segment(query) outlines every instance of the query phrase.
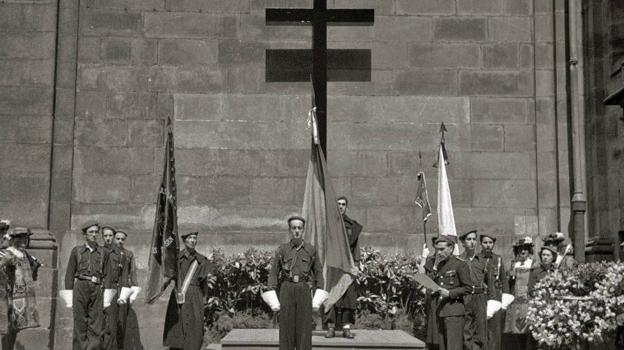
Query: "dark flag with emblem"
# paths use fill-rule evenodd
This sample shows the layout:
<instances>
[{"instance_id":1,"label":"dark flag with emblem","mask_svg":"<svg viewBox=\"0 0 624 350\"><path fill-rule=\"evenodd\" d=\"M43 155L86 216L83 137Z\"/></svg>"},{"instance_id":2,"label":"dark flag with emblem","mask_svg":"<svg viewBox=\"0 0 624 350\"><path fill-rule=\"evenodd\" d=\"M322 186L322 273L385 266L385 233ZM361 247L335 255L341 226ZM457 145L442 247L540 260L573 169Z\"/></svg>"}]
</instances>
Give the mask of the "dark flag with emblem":
<instances>
[{"instance_id":1,"label":"dark flag with emblem","mask_svg":"<svg viewBox=\"0 0 624 350\"><path fill-rule=\"evenodd\" d=\"M305 237L311 244L315 246L319 255L319 259L322 264L325 286L318 286L329 293L328 299L324 302L326 313L339 300L354 280L357 270L350 249L347 233L336 203L336 197L330 182L324 155L320 145L315 108L310 112L310 121L312 128L312 146L307 175L302 213L306 220Z\"/></svg>"},{"instance_id":2,"label":"dark flag with emblem","mask_svg":"<svg viewBox=\"0 0 624 350\"><path fill-rule=\"evenodd\" d=\"M175 176L174 143L171 119L167 119L166 138L164 154L164 165L162 178L158 194L148 267L148 278L145 299L147 303L152 303L161 295L171 280L178 281L178 270L177 259L179 243L177 219L177 194Z\"/></svg>"},{"instance_id":3,"label":"dark flag with emblem","mask_svg":"<svg viewBox=\"0 0 624 350\"><path fill-rule=\"evenodd\" d=\"M431 207L429 202L428 193L426 185L426 181L424 172L420 171L417 176L418 183L418 187L416 195L415 204L419 206L422 210L422 220L426 222L431 215Z\"/></svg>"}]
</instances>

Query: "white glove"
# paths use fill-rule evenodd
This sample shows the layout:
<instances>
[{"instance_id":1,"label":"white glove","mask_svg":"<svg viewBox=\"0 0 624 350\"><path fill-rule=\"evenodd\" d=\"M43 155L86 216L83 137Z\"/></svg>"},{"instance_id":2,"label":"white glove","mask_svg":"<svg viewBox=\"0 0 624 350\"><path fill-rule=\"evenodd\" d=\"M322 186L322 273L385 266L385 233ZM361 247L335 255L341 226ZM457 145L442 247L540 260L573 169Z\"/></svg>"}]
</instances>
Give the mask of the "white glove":
<instances>
[{"instance_id":1,"label":"white glove","mask_svg":"<svg viewBox=\"0 0 624 350\"><path fill-rule=\"evenodd\" d=\"M128 302L129 297L132 295L133 291L131 288L126 287L122 287L120 294L118 303L124 304Z\"/></svg>"},{"instance_id":2,"label":"white glove","mask_svg":"<svg viewBox=\"0 0 624 350\"><path fill-rule=\"evenodd\" d=\"M103 304L104 308L106 308L110 306L115 295L116 295L117 291L116 289L105 289L104 291L103 300Z\"/></svg>"},{"instance_id":3,"label":"white glove","mask_svg":"<svg viewBox=\"0 0 624 350\"><path fill-rule=\"evenodd\" d=\"M139 293L141 292L142 288L138 286L132 286L131 289L133 293L132 294L129 298L129 302L132 304L137 298Z\"/></svg>"},{"instance_id":4,"label":"white glove","mask_svg":"<svg viewBox=\"0 0 624 350\"><path fill-rule=\"evenodd\" d=\"M515 299L515 298L513 295L505 293L503 293L502 296L502 304L501 308L504 310L506 310L509 306Z\"/></svg>"},{"instance_id":5,"label":"white glove","mask_svg":"<svg viewBox=\"0 0 624 350\"><path fill-rule=\"evenodd\" d=\"M320 289L316 289L315 293L314 294L312 302L312 306L315 311L319 309L321 304L327 299L329 295L327 291Z\"/></svg>"},{"instance_id":6,"label":"white glove","mask_svg":"<svg viewBox=\"0 0 624 350\"><path fill-rule=\"evenodd\" d=\"M500 301L496 300L488 300L487 305L487 318L489 319L493 317L495 313L499 311L501 308L502 304Z\"/></svg>"},{"instance_id":7,"label":"white glove","mask_svg":"<svg viewBox=\"0 0 624 350\"><path fill-rule=\"evenodd\" d=\"M62 298L65 303L67 308L72 308L73 290L60 290L59 292L59 296Z\"/></svg>"},{"instance_id":8,"label":"white glove","mask_svg":"<svg viewBox=\"0 0 624 350\"><path fill-rule=\"evenodd\" d=\"M430 251L427 247L425 243L423 246L422 254L421 255L423 259L425 259L429 256L430 252Z\"/></svg>"},{"instance_id":9,"label":"white glove","mask_svg":"<svg viewBox=\"0 0 624 350\"><path fill-rule=\"evenodd\" d=\"M276 294L275 290L270 290L270 291L263 292L261 296L263 300L271 309L271 310L275 312L280 310L280 303Z\"/></svg>"}]
</instances>

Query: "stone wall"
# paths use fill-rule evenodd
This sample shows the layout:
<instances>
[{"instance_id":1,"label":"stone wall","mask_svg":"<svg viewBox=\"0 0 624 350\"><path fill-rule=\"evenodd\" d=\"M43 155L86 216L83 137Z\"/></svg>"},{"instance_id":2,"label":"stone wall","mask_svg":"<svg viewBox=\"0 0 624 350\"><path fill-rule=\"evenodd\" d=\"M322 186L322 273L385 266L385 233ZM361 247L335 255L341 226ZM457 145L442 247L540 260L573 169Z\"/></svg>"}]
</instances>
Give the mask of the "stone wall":
<instances>
[{"instance_id":1,"label":"stone wall","mask_svg":"<svg viewBox=\"0 0 624 350\"><path fill-rule=\"evenodd\" d=\"M286 239L285 217L301 208L309 149L309 132L306 128L310 98L309 83L265 83L265 49L310 48L311 28L265 25L264 10L268 7L311 7L312 1L246 0L60 0L56 2L20 1L0 3L0 31L11 33L0 47L0 64L12 65L1 72L25 71L18 76L0 76L0 99L2 168L14 170L0 186L2 209L29 226L47 226L59 235L62 278L70 248L79 242L78 226L89 218L130 230L128 245L139 257L140 281L144 281L157 190L163 166L164 125L167 117L174 119L180 230L199 229L202 252L219 246L230 254L252 246L267 250ZM433 207L436 200L436 169L432 168L439 140L439 124L444 121L449 130L446 139L451 163L448 169L458 231L476 229L498 236L499 250L509 257L511 242L521 235L541 236L558 229L566 233L569 220L569 173L562 1L499 0L329 0L329 8L375 8L375 24L371 27L333 27L328 30L329 48L372 49L372 81L328 84L328 161L335 191L350 196L352 216L364 225L363 242L389 251L419 251L423 238L419 211L413 203L421 151ZM142 327L140 335L145 348L159 348L165 300L154 306L136 305ZM47 6L41 15L52 23L39 19L34 37L48 35L51 39L23 40L25 22L13 18ZM59 347L67 347L71 336L71 314L61 307L57 314ZM427 228L432 235L437 231L435 214ZM46 65L57 75L38 73ZM29 178L36 184L11 185ZM56 119L51 127L52 101ZM6 124L21 132L6 132Z\"/></svg>"}]
</instances>

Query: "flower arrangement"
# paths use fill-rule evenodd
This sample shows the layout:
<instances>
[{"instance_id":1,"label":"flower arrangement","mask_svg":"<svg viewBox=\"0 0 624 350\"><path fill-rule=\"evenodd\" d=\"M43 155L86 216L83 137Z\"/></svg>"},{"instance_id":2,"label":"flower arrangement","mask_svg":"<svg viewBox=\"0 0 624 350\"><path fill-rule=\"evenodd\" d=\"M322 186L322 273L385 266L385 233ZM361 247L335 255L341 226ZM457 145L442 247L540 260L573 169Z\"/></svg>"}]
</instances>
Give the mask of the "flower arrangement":
<instances>
[{"instance_id":1,"label":"flower arrangement","mask_svg":"<svg viewBox=\"0 0 624 350\"><path fill-rule=\"evenodd\" d=\"M622 307L624 299L624 263L592 263L580 265L573 271L566 274L556 271L538 282L530 295L527 319L532 334L542 348L558 349L567 348L577 348L588 343L598 343L604 341L605 337L616 329L616 316L624 311Z\"/></svg>"}]
</instances>

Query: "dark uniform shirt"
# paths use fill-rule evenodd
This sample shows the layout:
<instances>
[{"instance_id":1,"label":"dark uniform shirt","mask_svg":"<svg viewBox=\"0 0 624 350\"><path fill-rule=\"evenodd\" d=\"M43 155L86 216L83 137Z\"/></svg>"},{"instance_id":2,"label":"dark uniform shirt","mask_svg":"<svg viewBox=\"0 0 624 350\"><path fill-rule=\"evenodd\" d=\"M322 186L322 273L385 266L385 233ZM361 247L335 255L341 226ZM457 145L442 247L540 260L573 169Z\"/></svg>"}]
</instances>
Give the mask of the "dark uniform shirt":
<instances>
[{"instance_id":1,"label":"dark uniform shirt","mask_svg":"<svg viewBox=\"0 0 624 350\"><path fill-rule=\"evenodd\" d=\"M136 269L135 258L133 252L129 250L124 248L120 248L126 258L125 260L127 272L127 280L128 286L138 286L137 276L136 273Z\"/></svg>"},{"instance_id":2,"label":"dark uniform shirt","mask_svg":"<svg viewBox=\"0 0 624 350\"><path fill-rule=\"evenodd\" d=\"M472 281L468 267L466 263L451 255L447 260L442 262L435 269L434 264L434 257L429 257L425 264L426 273L441 287L449 290L449 297L439 301L439 305L432 309L439 311L439 317L452 316L459 316L464 315L464 307L462 297L466 294L470 292ZM432 301L438 302L438 298L433 298Z\"/></svg>"},{"instance_id":3,"label":"dark uniform shirt","mask_svg":"<svg viewBox=\"0 0 624 350\"><path fill-rule=\"evenodd\" d=\"M487 262L484 257L477 254L470 258L465 251L458 258L466 263L470 274L472 290L469 291L469 294L474 293L482 293L488 295L491 300L493 297L494 289L492 283L491 271L487 268L488 266Z\"/></svg>"},{"instance_id":4,"label":"dark uniform shirt","mask_svg":"<svg viewBox=\"0 0 624 350\"><path fill-rule=\"evenodd\" d=\"M483 252L479 253L480 260L485 262L486 268L490 273L492 281L490 284L494 291L494 296L496 300L500 300L503 293L510 294L510 290L509 286L507 273L501 256L497 254L493 253L487 255Z\"/></svg>"},{"instance_id":5,"label":"dark uniform shirt","mask_svg":"<svg viewBox=\"0 0 624 350\"><path fill-rule=\"evenodd\" d=\"M276 289L280 279L287 280L298 280L312 283L315 288L323 288L324 286L322 271L322 267L315 248L307 242L303 242L303 244L298 246L292 241L281 245L277 250L273 259L268 281L268 289Z\"/></svg>"},{"instance_id":6,"label":"dark uniform shirt","mask_svg":"<svg viewBox=\"0 0 624 350\"><path fill-rule=\"evenodd\" d=\"M343 215L343 220L349 241L349 243L354 262L358 263L361 259L360 255L360 251L359 236L363 228L363 226L356 221L350 218L346 215Z\"/></svg>"},{"instance_id":7,"label":"dark uniform shirt","mask_svg":"<svg viewBox=\"0 0 624 350\"><path fill-rule=\"evenodd\" d=\"M109 280L104 278L106 274L105 266L107 265L105 250L96 243L91 250L87 244L83 244L73 248L70 255L65 278L65 289L73 289L74 285L74 279L90 279L99 284L104 283L105 288L110 288Z\"/></svg>"},{"instance_id":8,"label":"dark uniform shirt","mask_svg":"<svg viewBox=\"0 0 624 350\"><path fill-rule=\"evenodd\" d=\"M108 263L105 267L107 279L111 288L120 290L123 287L129 287L127 282L128 278L127 277L128 271L125 253L118 247L113 244L104 245L103 249L107 257Z\"/></svg>"}]
</instances>

